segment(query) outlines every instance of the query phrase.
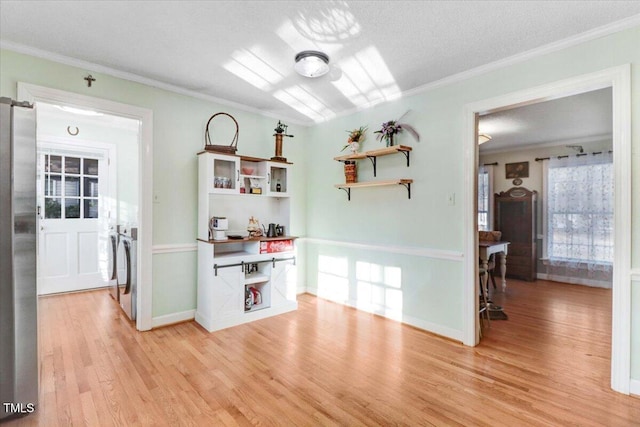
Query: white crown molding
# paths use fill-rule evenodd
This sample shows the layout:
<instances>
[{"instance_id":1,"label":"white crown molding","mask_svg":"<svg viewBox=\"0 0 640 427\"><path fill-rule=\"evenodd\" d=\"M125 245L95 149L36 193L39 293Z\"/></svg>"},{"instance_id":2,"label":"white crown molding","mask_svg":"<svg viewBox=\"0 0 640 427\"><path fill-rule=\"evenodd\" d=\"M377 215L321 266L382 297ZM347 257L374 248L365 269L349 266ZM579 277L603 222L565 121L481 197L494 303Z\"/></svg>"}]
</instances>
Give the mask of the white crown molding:
<instances>
[{"instance_id":1,"label":"white crown molding","mask_svg":"<svg viewBox=\"0 0 640 427\"><path fill-rule=\"evenodd\" d=\"M0 49L8 50L36 57L58 63L83 69L142 84L148 86L199 99L220 104L267 117L280 120L286 120L287 122L306 127L313 125L313 122L304 122L282 115L275 115L253 107L243 104L194 91L146 77L78 59L13 42L5 40L0 40Z\"/></svg>"},{"instance_id":2,"label":"white crown molding","mask_svg":"<svg viewBox=\"0 0 640 427\"><path fill-rule=\"evenodd\" d=\"M510 57L464 71L399 93L390 100L359 107L352 108L336 114L330 118L311 122L305 122L281 115L275 115L247 105L224 99L215 97L138 75L47 51L0 39L0 48L41 58L68 65L86 69L123 79L196 98L225 105L249 112L276 119L285 119L289 122L298 125L307 127L350 115L369 108L394 101L401 97L407 97L445 86L528 60L618 32L640 25L640 13L629 17L585 32L574 36L517 54Z\"/></svg>"},{"instance_id":3,"label":"white crown molding","mask_svg":"<svg viewBox=\"0 0 640 427\"><path fill-rule=\"evenodd\" d=\"M536 48L496 61L455 74L443 78L414 88L403 91L394 99L375 104L375 106L395 101L400 97L407 97L415 95L459 82L532 59L538 57L577 45L592 40L632 28L636 26L640 25L640 13L619 21L614 22L559 41L555 42ZM336 114L333 118L324 121L331 120L356 113L367 108L356 107Z\"/></svg>"},{"instance_id":4,"label":"white crown molding","mask_svg":"<svg viewBox=\"0 0 640 427\"><path fill-rule=\"evenodd\" d=\"M576 35L565 39L554 42L496 61L456 74L446 77L440 80L411 89L404 92L402 96L408 96L464 80L529 60L541 56L574 46L640 25L640 13L619 21L614 22Z\"/></svg>"},{"instance_id":5,"label":"white crown molding","mask_svg":"<svg viewBox=\"0 0 640 427\"><path fill-rule=\"evenodd\" d=\"M523 145L500 147L492 149L490 148L484 149L480 148L479 153L480 156L508 152L516 152L525 151L533 149L549 148L554 147L568 145L575 145L584 144L607 141L612 142L612 134L604 134L602 135L597 135L585 137L566 139L540 143L534 143Z\"/></svg>"}]
</instances>

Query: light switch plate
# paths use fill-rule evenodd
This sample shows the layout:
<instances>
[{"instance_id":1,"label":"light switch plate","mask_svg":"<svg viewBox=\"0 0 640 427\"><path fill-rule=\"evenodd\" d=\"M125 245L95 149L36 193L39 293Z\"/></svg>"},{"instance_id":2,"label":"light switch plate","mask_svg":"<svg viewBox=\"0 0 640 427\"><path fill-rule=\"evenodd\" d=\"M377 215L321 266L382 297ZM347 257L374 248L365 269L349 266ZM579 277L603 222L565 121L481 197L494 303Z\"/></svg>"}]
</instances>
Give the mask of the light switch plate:
<instances>
[{"instance_id":1,"label":"light switch plate","mask_svg":"<svg viewBox=\"0 0 640 427\"><path fill-rule=\"evenodd\" d=\"M449 193L447 196L447 204L450 206L454 206L455 204L455 193Z\"/></svg>"}]
</instances>

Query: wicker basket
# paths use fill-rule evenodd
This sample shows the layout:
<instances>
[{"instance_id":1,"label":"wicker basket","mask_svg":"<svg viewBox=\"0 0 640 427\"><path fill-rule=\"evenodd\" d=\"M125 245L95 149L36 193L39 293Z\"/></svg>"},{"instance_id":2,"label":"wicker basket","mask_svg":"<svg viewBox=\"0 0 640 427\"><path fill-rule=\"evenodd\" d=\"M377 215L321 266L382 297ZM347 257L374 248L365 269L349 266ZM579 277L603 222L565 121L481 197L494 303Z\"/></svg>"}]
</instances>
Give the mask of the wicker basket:
<instances>
[{"instance_id":1,"label":"wicker basket","mask_svg":"<svg viewBox=\"0 0 640 427\"><path fill-rule=\"evenodd\" d=\"M209 151L222 153L229 154L233 154L237 151L237 147L239 128L238 124L235 118L229 114L223 112L219 112L210 117L206 125L205 130L205 145L204 150ZM210 136L209 127L212 121L215 117L220 115L224 115L230 117L235 124L236 130L234 136L230 145L216 145L212 144Z\"/></svg>"}]
</instances>

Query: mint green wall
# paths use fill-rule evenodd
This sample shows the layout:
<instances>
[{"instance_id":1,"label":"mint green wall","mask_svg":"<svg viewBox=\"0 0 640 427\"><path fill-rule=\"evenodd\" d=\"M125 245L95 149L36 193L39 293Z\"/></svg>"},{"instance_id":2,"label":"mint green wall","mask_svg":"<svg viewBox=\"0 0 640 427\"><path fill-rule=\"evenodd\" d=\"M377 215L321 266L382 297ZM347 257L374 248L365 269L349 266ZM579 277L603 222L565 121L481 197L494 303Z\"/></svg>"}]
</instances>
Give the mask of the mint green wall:
<instances>
[{"instance_id":1,"label":"mint green wall","mask_svg":"<svg viewBox=\"0 0 640 427\"><path fill-rule=\"evenodd\" d=\"M460 299L463 291L462 270L459 261L431 259L421 256L366 249L366 247L351 248L325 242L309 241L307 245L307 259L308 285L307 290L315 295L381 315L441 334L461 339L459 332L462 328L462 305L448 303Z\"/></svg>"},{"instance_id":2,"label":"mint green wall","mask_svg":"<svg viewBox=\"0 0 640 427\"><path fill-rule=\"evenodd\" d=\"M89 89L83 79L88 74L86 70L0 49L0 95L16 99L17 83L23 82L147 108L153 111L153 192L158 195L158 203L153 204L153 245L188 244L195 243L197 208L197 168L196 153L204 147L204 128L210 116L221 111L233 115L239 123L238 154L268 158L274 155L275 144L273 135L278 119L271 118L94 72L90 73L97 79ZM196 269L196 251L184 253L154 254L153 259L153 317L195 309ZM288 131L296 137L285 141L283 153L294 165L292 174L293 186L291 233L300 236L305 234L305 149L307 142L308 128L289 123ZM214 120L214 126L226 126L223 118ZM297 270L304 275L303 264Z\"/></svg>"},{"instance_id":3,"label":"mint green wall","mask_svg":"<svg viewBox=\"0 0 640 427\"><path fill-rule=\"evenodd\" d=\"M467 104L628 63L632 63L632 118L633 182L639 183L640 164L640 28L634 28L539 57L476 77L430 90L315 126L309 138L307 211L308 213L308 237L339 242L356 242L381 246L416 247L438 251L463 252L463 212L460 203L450 206L447 202L447 195L455 194L456 201L460 201L464 191L462 163L465 126L464 108ZM401 135L398 143L412 145L411 167L406 169L402 155L378 158L378 179L413 178L412 199L408 201L404 188L388 187L353 189L350 203L343 191L334 188L334 184L345 182L341 164L333 160L346 141L346 131L367 124L370 130L363 149L379 148L383 145L375 140L372 131L379 129L382 122L399 117L408 110L412 110L405 120L416 128L422 137L420 142L413 141L409 135ZM421 275L415 280L403 281L403 294L423 298L420 305L410 298L404 298L404 312L427 324L437 324L456 329L461 327L462 289L459 283L464 263L429 257L406 257L405 264L413 269L433 271L435 275ZM314 293L320 284L314 264L318 256L345 258L351 263L367 258L357 249L325 243L321 243L308 251L307 288ZM640 304L637 296L640 292L637 281L634 285L632 375L640 379ZM632 267L640 269L640 185L634 185L633 190ZM372 180L371 166L368 161L359 161L359 181ZM431 309L432 300L443 294L444 287L454 291L438 303L451 309L444 312ZM399 262L396 250L388 252L377 257L392 263ZM357 296L357 280L352 278L346 285L351 298Z\"/></svg>"},{"instance_id":4,"label":"mint green wall","mask_svg":"<svg viewBox=\"0 0 640 427\"><path fill-rule=\"evenodd\" d=\"M461 198L463 193L462 144L464 128L464 106L469 103L627 63L632 63L632 119L633 181L639 183L640 164L640 28L635 28L533 59L457 83L427 91L307 129L293 125L288 128L296 137L285 142L285 156L295 163L291 232L298 235L341 242L356 242L458 253L462 251L463 240ZM93 72L97 80L90 89L84 83L85 70L3 50L0 54L0 96L15 97L18 81L89 95L148 108L154 112L154 191L160 199L153 207L153 241L155 245L193 243L196 233L196 152L202 148L204 124L211 114L220 111L232 113L240 124L239 153L269 158L273 151L272 133L277 120ZM306 285L312 291L318 291L318 271L314 268L320 257L344 257L351 272L358 262L399 267L403 273L401 282L403 313L415 323L438 326L456 332L462 328L462 263L436 257L399 255L398 251L372 252L318 241L304 245L307 261ZM412 110L406 121L414 125L423 137L419 144L403 134L397 142L414 146L410 168L406 168L402 155L379 158L377 179L401 177L414 178L411 201L403 188L382 187L352 190L352 202L347 202L345 193L332 186L345 181L341 165L333 160L346 141L346 130L369 124L370 132L363 149L380 147L371 134L383 121L399 118L408 109ZM195 305L195 253L155 254L153 272L153 316L193 309ZM632 377L640 380L640 283L633 282ZM633 186L632 268L640 269L640 185ZM359 163L361 180L371 179L371 166L365 161ZM357 277L349 276L347 295L358 296ZM451 206L446 203L448 194L455 194L457 203ZM301 261L299 271L305 271Z\"/></svg>"}]
</instances>

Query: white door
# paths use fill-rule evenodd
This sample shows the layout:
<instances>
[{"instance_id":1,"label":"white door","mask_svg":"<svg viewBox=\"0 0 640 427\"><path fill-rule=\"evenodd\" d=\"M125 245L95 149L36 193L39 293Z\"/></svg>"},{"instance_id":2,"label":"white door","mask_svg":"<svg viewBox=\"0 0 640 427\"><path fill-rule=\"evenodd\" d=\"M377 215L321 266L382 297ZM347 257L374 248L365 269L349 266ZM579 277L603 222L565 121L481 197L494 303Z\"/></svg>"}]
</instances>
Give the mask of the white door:
<instances>
[{"instance_id":1,"label":"white door","mask_svg":"<svg viewBox=\"0 0 640 427\"><path fill-rule=\"evenodd\" d=\"M38 294L45 294L75 291L108 286L108 205L108 157L98 150L87 152L75 150L43 149L39 155L39 249L39 271Z\"/></svg>"}]
</instances>

